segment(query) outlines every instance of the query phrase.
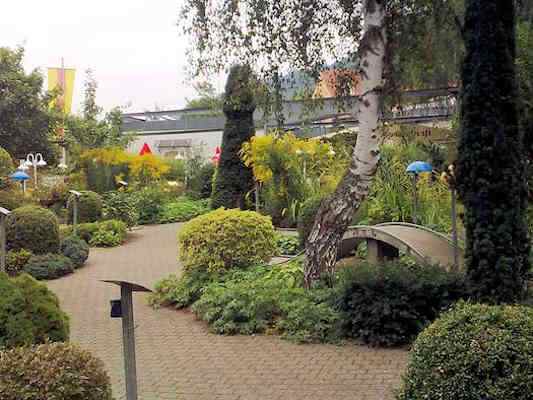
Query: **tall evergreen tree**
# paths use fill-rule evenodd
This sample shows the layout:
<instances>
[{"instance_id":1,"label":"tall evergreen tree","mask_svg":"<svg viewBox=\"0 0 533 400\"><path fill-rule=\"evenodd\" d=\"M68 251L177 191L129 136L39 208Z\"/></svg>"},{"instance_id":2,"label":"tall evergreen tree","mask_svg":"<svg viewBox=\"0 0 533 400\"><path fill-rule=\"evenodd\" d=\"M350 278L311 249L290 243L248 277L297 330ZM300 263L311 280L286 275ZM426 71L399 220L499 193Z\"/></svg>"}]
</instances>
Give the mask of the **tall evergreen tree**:
<instances>
[{"instance_id":1,"label":"tall evergreen tree","mask_svg":"<svg viewBox=\"0 0 533 400\"><path fill-rule=\"evenodd\" d=\"M458 189L465 206L466 248L467 275L471 284L473 298L493 302L513 302L523 294L526 273L528 269L529 240L527 226L527 202L526 159L518 114L518 94L515 63L515 11L513 2L506 0L465 0L466 9L464 30L466 53L462 74L463 88L461 107L461 135L459 145L458 170Z\"/></svg>"},{"instance_id":2,"label":"tall evergreen tree","mask_svg":"<svg viewBox=\"0 0 533 400\"><path fill-rule=\"evenodd\" d=\"M212 194L212 204L213 208L223 207L228 208L245 208L245 197L253 188L253 177L252 170L244 165L239 153L244 142L250 140L255 133L253 114L256 107L253 94L251 69L247 66L236 65L231 68L226 85L223 108L226 119L223 135L221 154Z\"/></svg>"}]
</instances>

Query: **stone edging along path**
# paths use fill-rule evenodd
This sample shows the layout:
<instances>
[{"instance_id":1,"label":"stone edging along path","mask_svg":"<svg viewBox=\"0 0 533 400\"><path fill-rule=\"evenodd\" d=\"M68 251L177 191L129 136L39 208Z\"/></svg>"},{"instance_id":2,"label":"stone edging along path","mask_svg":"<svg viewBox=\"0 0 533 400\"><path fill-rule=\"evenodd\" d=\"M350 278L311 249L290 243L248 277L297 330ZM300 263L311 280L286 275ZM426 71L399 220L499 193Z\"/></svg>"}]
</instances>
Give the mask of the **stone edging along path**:
<instances>
[{"instance_id":1,"label":"stone edging along path","mask_svg":"<svg viewBox=\"0 0 533 400\"><path fill-rule=\"evenodd\" d=\"M211 400L215 399L242 400L268 400L272 399L303 400L382 400L393 399L392 389L397 387L408 356L405 350L376 349L357 345L336 346L332 345L298 345L270 336L221 336L209 333L204 323L197 320L190 312L167 309L154 310L147 305L146 294L134 294L134 303L140 400ZM88 263L74 274L46 283L60 298L62 308L71 316L71 340L102 359L112 379L115 399L125 399L120 319L109 318L109 301L120 297L119 288L99 281L118 278L148 285L171 273L178 273L176 237L180 223L145 227L130 234L127 243L120 247L108 249L92 249Z\"/></svg>"}]
</instances>

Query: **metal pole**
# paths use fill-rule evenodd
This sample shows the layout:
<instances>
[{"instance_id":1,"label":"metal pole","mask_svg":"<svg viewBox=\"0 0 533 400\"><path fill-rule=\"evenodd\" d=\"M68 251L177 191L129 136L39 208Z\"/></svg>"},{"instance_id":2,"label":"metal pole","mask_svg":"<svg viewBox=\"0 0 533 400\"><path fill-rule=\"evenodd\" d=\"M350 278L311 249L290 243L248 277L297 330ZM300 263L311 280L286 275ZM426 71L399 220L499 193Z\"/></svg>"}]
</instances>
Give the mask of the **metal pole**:
<instances>
[{"instance_id":1,"label":"metal pole","mask_svg":"<svg viewBox=\"0 0 533 400\"><path fill-rule=\"evenodd\" d=\"M413 174L413 216L412 216L414 225L415 224L417 224L417 210L418 206L417 191L417 180L418 176L415 172L415 174Z\"/></svg>"},{"instance_id":2,"label":"metal pole","mask_svg":"<svg viewBox=\"0 0 533 400\"><path fill-rule=\"evenodd\" d=\"M0 271L2 272L6 272L6 231L5 227L6 217L4 214L0 215Z\"/></svg>"},{"instance_id":3,"label":"metal pole","mask_svg":"<svg viewBox=\"0 0 533 400\"><path fill-rule=\"evenodd\" d=\"M456 210L456 204L457 198L456 191L453 187L451 190L451 200L452 234L452 239L454 247L454 266L456 272L459 268L459 258L458 235L457 229Z\"/></svg>"},{"instance_id":4,"label":"metal pole","mask_svg":"<svg viewBox=\"0 0 533 400\"><path fill-rule=\"evenodd\" d=\"M77 234L78 213L78 205L79 197L75 195L74 198L73 217L73 233L76 234Z\"/></svg>"},{"instance_id":5,"label":"metal pole","mask_svg":"<svg viewBox=\"0 0 533 400\"><path fill-rule=\"evenodd\" d=\"M127 400L138 400L137 389L136 366L135 348L134 325L132 295L132 288L127 285L121 285L122 324L123 334L123 345L125 369L126 397Z\"/></svg>"}]
</instances>

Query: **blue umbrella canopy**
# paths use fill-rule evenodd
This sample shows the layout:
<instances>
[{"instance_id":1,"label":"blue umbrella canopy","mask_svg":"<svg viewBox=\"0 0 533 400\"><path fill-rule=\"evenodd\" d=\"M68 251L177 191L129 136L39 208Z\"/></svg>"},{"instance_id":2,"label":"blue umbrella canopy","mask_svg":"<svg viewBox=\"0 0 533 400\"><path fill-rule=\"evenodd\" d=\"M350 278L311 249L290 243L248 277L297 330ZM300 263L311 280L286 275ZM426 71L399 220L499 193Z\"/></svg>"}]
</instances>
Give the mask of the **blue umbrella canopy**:
<instances>
[{"instance_id":1,"label":"blue umbrella canopy","mask_svg":"<svg viewBox=\"0 0 533 400\"><path fill-rule=\"evenodd\" d=\"M24 172L22 171L16 171L16 172L10 175L9 178L16 181L24 181L30 179L30 176Z\"/></svg>"},{"instance_id":2,"label":"blue umbrella canopy","mask_svg":"<svg viewBox=\"0 0 533 400\"><path fill-rule=\"evenodd\" d=\"M410 164L409 164L405 172L417 174L425 172L430 172L432 171L432 167L429 163L421 161L416 161Z\"/></svg>"}]
</instances>

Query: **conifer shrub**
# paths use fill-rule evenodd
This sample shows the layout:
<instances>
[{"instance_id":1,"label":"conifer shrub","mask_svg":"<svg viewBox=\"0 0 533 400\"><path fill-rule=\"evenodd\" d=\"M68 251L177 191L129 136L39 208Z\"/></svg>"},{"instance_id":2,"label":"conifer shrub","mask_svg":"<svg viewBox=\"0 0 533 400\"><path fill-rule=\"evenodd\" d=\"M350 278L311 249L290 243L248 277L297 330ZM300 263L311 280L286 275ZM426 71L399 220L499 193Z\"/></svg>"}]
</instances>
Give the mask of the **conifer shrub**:
<instances>
[{"instance_id":1,"label":"conifer shrub","mask_svg":"<svg viewBox=\"0 0 533 400\"><path fill-rule=\"evenodd\" d=\"M103 202L102 197L98 193L90 191L82 191L79 199L78 200L78 218L77 222L80 223L96 222L102 218ZM68 222L73 223L73 218L74 202L77 200L73 194L68 199L67 203L68 215Z\"/></svg>"},{"instance_id":2,"label":"conifer shrub","mask_svg":"<svg viewBox=\"0 0 533 400\"><path fill-rule=\"evenodd\" d=\"M82 239L76 235L72 235L63 239L61 243L61 253L72 261L74 268L79 268L84 265L89 255L90 248L88 244Z\"/></svg>"},{"instance_id":3,"label":"conifer shrub","mask_svg":"<svg viewBox=\"0 0 533 400\"><path fill-rule=\"evenodd\" d=\"M246 267L254 264L268 262L276 252L276 245L275 232L270 218L251 211L247 211L219 209L190 220L178 234L178 240L180 256L186 269L202 268L211 271L226 270L232 268Z\"/></svg>"},{"instance_id":4,"label":"conifer shrub","mask_svg":"<svg viewBox=\"0 0 533 400\"><path fill-rule=\"evenodd\" d=\"M96 358L86 351L70 343L46 343L32 347L18 348L0 352L0 397L4 400L41 400L45 399L70 400L112 400L110 379L104 368L102 361Z\"/></svg>"},{"instance_id":5,"label":"conifer shrub","mask_svg":"<svg viewBox=\"0 0 533 400\"><path fill-rule=\"evenodd\" d=\"M403 385L397 397L398 400L457 400L500 399L529 400L533 391L533 308L525 306L492 306L461 302L450 311L444 314L418 336L411 351L407 371L403 379Z\"/></svg>"},{"instance_id":6,"label":"conifer shrub","mask_svg":"<svg viewBox=\"0 0 533 400\"><path fill-rule=\"evenodd\" d=\"M23 271L25 266L29 260L33 255L30 251L23 249L17 250L11 250L7 252L6 257L6 273L10 276L16 276Z\"/></svg>"},{"instance_id":7,"label":"conifer shrub","mask_svg":"<svg viewBox=\"0 0 533 400\"><path fill-rule=\"evenodd\" d=\"M74 265L71 259L61 254L45 254L43 255L35 255L30 258L24 267L24 271L33 277L38 280L46 280L59 278L74 271Z\"/></svg>"},{"instance_id":8,"label":"conifer shrub","mask_svg":"<svg viewBox=\"0 0 533 400\"><path fill-rule=\"evenodd\" d=\"M25 249L30 251L35 254L58 253L60 244L58 219L53 212L41 207L35 206L25 206L14 210L6 219L6 226L7 244L8 250L16 250Z\"/></svg>"},{"instance_id":9,"label":"conifer shrub","mask_svg":"<svg viewBox=\"0 0 533 400\"><path fill-rule=\"evenodd\" d=\"M23 274L15 278L9 278L5 273L0 273L0 348L20 346L42 343L46 341L64 341L69 339L69 320L67 315L60 309L59 302L55 294L44 285L38 282L27 274ZM0 379L4 375L0 372ZM1 395L0 389L0 398L5 399Z\"/></svg>"}]
</instances>

